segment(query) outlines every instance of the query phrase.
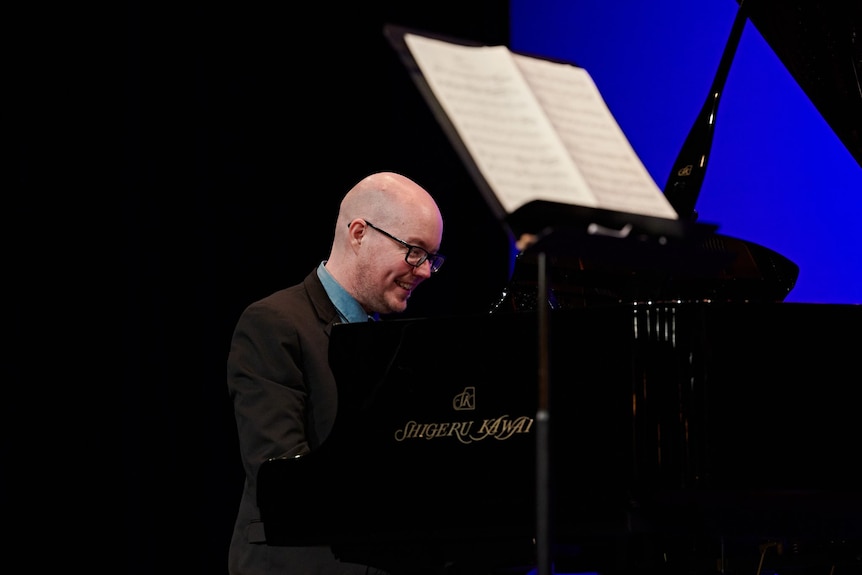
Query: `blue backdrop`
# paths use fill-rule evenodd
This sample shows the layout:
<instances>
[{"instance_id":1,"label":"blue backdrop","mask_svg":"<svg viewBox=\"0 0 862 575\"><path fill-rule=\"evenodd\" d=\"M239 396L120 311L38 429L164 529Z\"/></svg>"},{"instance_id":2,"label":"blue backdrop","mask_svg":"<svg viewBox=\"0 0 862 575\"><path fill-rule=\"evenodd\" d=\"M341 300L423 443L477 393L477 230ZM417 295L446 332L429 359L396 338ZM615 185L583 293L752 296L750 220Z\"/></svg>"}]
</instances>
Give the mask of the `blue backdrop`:
<instances>
[{"instance_id":1,"label":"blue backdrop","mask_svg":"<svg viewBox=\"0 0 862 575\"><path fill-rule=\"evenodd\" d=\"M704 183L696 206L700 221L718 224L720 233L755 242L785 256L801 267L798 282L785 301L824 303L862 303L862 225L862 169L756 29L749 21L743 32L718 108L715 136ZM635 0L608 0L601 2L562 0L511 0L511 49L568 61L587 68L631 143L659 186L663 188L673 163L708 94L739 6L735 0L664 0L658 3Z\"/></svg>"}]
</instances>

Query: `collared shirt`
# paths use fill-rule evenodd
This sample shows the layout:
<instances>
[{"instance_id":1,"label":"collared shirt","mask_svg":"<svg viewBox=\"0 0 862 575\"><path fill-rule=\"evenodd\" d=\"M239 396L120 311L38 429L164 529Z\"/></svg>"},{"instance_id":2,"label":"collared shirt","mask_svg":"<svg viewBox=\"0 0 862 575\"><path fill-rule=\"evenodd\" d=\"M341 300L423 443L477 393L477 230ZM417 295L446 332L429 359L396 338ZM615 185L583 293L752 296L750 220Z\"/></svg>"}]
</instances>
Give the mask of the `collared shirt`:
<instances>
[{"instance_id":1,"label":"collared shirt","mask_svg":"<svg viewBox=\"0 0 862 575\"><path fill-rule=\"evenodd\" d=\"M325 267L325 261L322 261L317 268L317 273L328 296L336 308L342 321L349 323L360 322L364 322L376 320L377 316L369 316L356 299L351 296L332 276Z\"/></svg>"}]
</instances>

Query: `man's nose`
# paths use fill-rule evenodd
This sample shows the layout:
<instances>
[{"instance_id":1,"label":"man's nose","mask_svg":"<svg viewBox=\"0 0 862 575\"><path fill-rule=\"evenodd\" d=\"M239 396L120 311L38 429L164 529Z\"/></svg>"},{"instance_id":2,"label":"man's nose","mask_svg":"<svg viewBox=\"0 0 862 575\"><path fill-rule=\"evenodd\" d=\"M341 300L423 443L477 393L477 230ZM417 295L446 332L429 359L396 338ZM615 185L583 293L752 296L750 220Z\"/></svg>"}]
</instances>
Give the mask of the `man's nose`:
<instances>
[{"instance_id":1,"label":"man's nose","mask_svg":"<svg viewBox=\"0 0 862 575\"><path fill-rule=\"evenodd\" d=\"M413 274L414 274L427 279L432 273L431 268L431 264L430 260L426 260L418 266L414 266Z\"/></svg>"}]
</instances>

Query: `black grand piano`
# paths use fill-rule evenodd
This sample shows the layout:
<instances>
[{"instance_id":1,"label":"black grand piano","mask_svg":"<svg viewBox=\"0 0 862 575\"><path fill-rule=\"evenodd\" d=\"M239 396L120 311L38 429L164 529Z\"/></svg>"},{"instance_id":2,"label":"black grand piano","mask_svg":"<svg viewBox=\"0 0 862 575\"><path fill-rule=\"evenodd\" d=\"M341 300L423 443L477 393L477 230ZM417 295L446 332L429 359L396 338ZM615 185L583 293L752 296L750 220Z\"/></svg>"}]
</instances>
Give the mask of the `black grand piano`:
<instances>
[{"instance_id":1,"label":"black grand piano","mask_svg":"<svg viewBox=\"0 0 862 575\"><path fill-rule=\"evenodd\" d=\"M760 303L749 305L732 303L613 305L550 313L550 484L554 556L558 571L674 567L674 572L710 573L722 556L753 573L760 545L783 544L786 556L771 551L770 562L858 560L862 521L862 475L858 465L862 420L847 388L858 384L859 334L862 309L857 306ZM536 561L536 483L540 353L538 348L539 318L531 311L466 318L391 321L340 326L333 331L332 352L340 382L339 416L329 440L316 452L297 460L274 460L261 467L259 495L270 544L331 543L342 556L397 569L404 565L465 565L484 569L525 567ZM308 508L297 507L296 492L308 492ZM316 493L325 493L329 510L322 513ZM660 565L658 553L669 554L671 565Z\"/></svg>"},{"instance_id":2,"label":"black grand piano","mask_svg":"<svg viewBox=\"0 0 862 575\"><path fill-rule=\"evenodd\" d=\"M332 332L330 356L339 387L339 414L331 434L319 449L301 458L269 460L259 470L258 496L269 545L329 544L342 559L381 566L394 574L572 572L708 574L719 573L858 573L862 568L862 418L855 388L862 384L862 305L784 303L799 273L794 263L764 246L721 235L697 221L694 207L703 173L689 170L690 180L670 177L665 192L683 218L672 222L538 202L512 215L506 225L536 237L519 255L510 281L490 314L339 325ZM833 50L849 47L834 41L851 21L853 49L858 50L858 13L806 4L799 22L769 3L749 1L749 10L738 18L703 115L680 153L681 166L708 152L720 89L744 18L750 18L780 51L796 33L796 43L819 41L810 29L830 30ZM859 128L862 96L842 91L843 119ZM636 231L625 239L591 234L591 223L613 228L624 222ZM852 151L858 151L859 133L842 126L840 136ZM839 122L822 88L811 99L830 108L829 122Z\"/></svg>"}]
</instances>

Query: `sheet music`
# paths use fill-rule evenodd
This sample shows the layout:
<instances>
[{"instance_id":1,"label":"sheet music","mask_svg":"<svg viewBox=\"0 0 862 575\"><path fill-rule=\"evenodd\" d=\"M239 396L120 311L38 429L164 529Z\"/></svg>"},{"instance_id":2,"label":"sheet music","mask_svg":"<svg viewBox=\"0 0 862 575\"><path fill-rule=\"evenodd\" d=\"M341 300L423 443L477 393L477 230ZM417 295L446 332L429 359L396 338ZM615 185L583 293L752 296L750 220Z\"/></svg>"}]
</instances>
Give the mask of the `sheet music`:
<instances>
[{"instance_id":1,"label":"sheet music","mask_svg":"<svg viewBox=\"0 0 862 575\"><path fill-rule=\"evenodd\" d=\"M586 70L572 65L513 54L514 59L574 161L580 169L590 188L599 199L602 208L674 219L678 216L639 158Z\"/></svg>"},{"instance_id":2,"label":"sheet music","mask_svg":"<svg viewBox=\"0 0 862 575\"><path fill-rule=\"evenodd\" d=\"M631 147L585 70L575 67L512 54L506 46L465 46L408 33L404 39L431 90L446 113L488 184L508 214L534 199L672 218L677 216Z\"/></svg>"},{"instance_id":3,"label":"sheet music","mask_svg":"<svg viewBox=\"0 0 862 575\"><path fill-rule=\"evenodd\" d=\"M538 199L597 207L597 202L577 167L573 164L562 142L522 77L507 48L503 46L467 47L407 33L405 40L430 87L455 127L480 170L506 211L510 213L527 202Z\"/></svg>"}]
</instances>

